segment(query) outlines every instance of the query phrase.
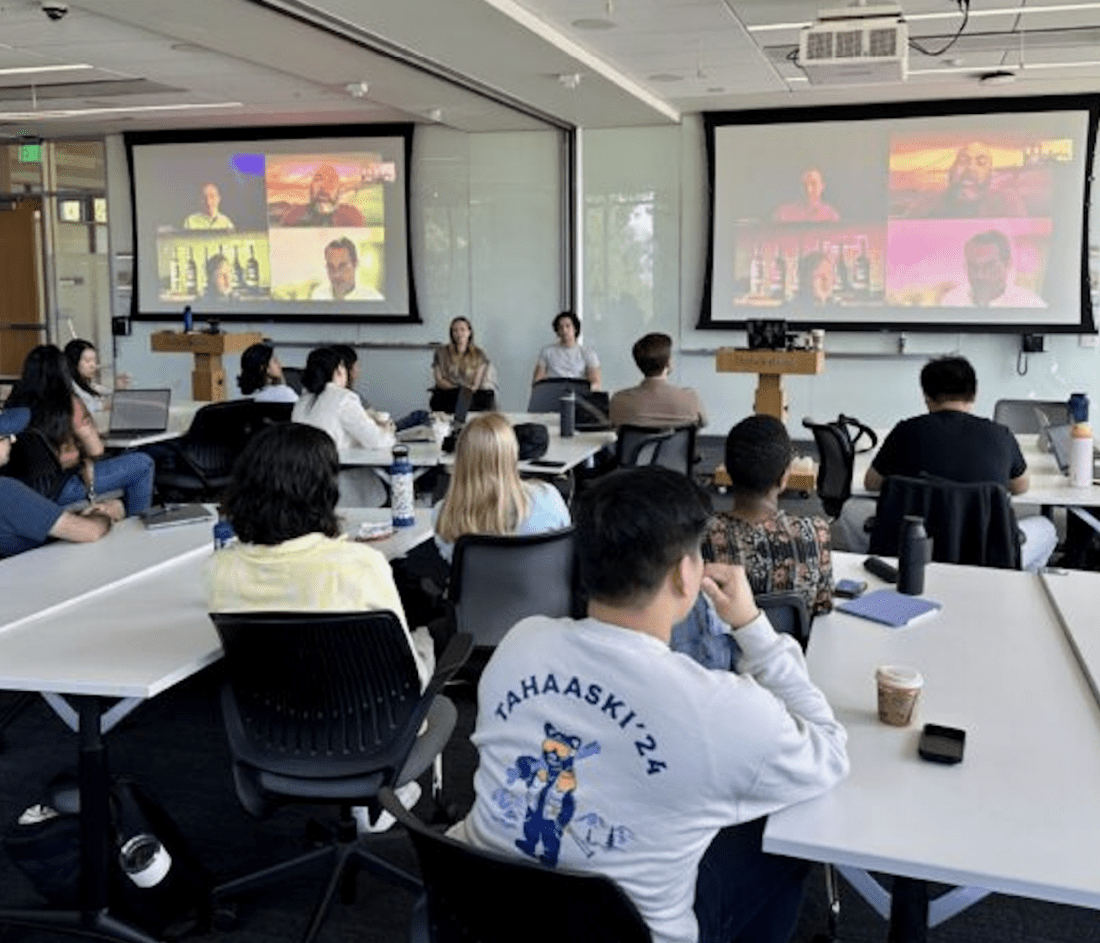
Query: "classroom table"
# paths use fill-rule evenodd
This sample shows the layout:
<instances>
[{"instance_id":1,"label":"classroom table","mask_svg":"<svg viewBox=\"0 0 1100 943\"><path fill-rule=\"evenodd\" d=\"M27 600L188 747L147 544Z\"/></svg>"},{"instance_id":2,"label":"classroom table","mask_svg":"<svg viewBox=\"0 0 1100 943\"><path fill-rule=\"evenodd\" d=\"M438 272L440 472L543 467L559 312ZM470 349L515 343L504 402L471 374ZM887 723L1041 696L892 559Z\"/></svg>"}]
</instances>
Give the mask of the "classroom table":
<instances>
[{"instance_id":1,"label":"classroom table","mask_svg":"<svg viewBox=\"0 0 1100 943\"><path fill-rule=\"evenodd\" d=\"M102 721L109 699L150 699L221 658L221 646L207 612L204 572L213 551L209 527L189 524L203 533L203 546L141 570L135 554L131 558L132 573L105 591L86 592L60 607L50 598L40 612L0 628L0 689L55 693L73 701L78 719L79 786L81 795L82 903L79 911L0 909L0 925L11 924L82 934L93 932L131 943L152 943L152 936L110 915L108 890L110 845L109 780ZM390 559L431 536L429 509L417 509L416 524L372 544ZM355 509L344 512L345 530L353 534L361 521L388 521L389 509ZM22 556L27 558L44 552L38 549Z\"/></svg>"},{"instance_id":2,"label":"classroom table","mask_svg":"<svg viewBox=\"0 0 1100 943\"><path fill-rule=\"evenodd\" d=\"M765 851L897 875L891 911L891 939L921 939L939 901L929 910L924 882L933 881L1100 909L1100 871L1095 864L1095 837L1100 834L1100 802L1095 801L1100 774L1100 711L1038 574L931 563L927 569L926 596L943 603L943 610L910 626L896 630L838 612L816 618L807 658L811 676L824 692L849 733L850 776L827 794L771 815L764 835ZM914 664L926 677L914 722L904 728L888 727L877 719L874 671L881 664ZM940 766L917 757L918 734L925 721L966 730L965 760L957 766ZM862 555L838 553L834 555L835 576L867 579L872 589L884 585L861 568ZM1100 574L1081 574L1080 583L1089 583L1093 600L1100 594Z\"/></svg>"}]
</instances>

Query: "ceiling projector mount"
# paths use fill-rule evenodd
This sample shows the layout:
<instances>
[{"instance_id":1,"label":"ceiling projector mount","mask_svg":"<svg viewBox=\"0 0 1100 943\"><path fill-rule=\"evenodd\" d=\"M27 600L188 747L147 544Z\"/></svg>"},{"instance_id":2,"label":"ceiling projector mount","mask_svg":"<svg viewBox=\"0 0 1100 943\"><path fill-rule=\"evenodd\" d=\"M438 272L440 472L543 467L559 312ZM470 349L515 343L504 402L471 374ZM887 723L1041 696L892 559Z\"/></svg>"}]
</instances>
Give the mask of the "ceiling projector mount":
<instances>
[{"instance_id":1,"label":"ceiling projector mount","mask_svg":"<svg viewBox=\"0 0 1100 943\"><path fill-rule=\"evenodd\" d=\"M797 62L814 85L881 83L904 81L907 73L909 40L907 27L900 6L892 3L879 3L819 11L817 22L801 30Z\"/></svg>"}]
</instances>

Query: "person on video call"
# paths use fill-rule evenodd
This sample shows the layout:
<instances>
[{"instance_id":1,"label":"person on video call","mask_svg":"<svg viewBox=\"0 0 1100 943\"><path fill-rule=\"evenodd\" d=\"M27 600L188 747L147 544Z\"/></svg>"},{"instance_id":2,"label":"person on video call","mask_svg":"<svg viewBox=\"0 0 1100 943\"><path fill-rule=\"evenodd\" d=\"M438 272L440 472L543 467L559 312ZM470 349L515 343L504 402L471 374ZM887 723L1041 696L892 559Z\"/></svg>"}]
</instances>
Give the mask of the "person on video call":
<instances>
[{"instance_id":1,"label":"person on video call","mask_svg":"<svg viewBox=\"0 0 1100 943\"><path fill-rule=\"evenodd\" d=\"M322 164L315 173L310 183L309 204L293 206L286 210L280 222L281 226L338 226L359 227L364 225L364 219L359 209L346 203L339 202L341 191L341 180L338 172L331 164Z\"/></svg>"},{"instance_id":2,"label":"person on video call","mask_svg":"<svg viewBox=\"0 0 1100 943\"><path fill-rule=\"evenodd\" d=\"M202 186L202 197L205 207L204 211L190 214L184 221L183 225L185 229L194 230L234 230L235 226L231 219L220 211L221 194L216 184L208 182Z\"/></svg>"},{"instance_id":3,"label":"person on video call","mask_svg":"<svg viewBox=\"0 0 1100 943\"><path fill-rule=\"evenodd\" d=\"M823 176L818 168L809 168L802 173L801 182L804 193L804 199L783 204L774 211L773 218L775 222L829 222L838 221L840 217L836 210L822 199L825 187Z\"/></svg>"},{"instance_id":4,"label":"person on video call","mask_svg":"<svg viewBox=\"0 0 1100 943\"><path fill-rule=\"evenodd\" d=\"M207 279L204 294L204 300L228 300L238 298L234 289L232 271L229 261L224 255L218 253L208 259L205 265Z\"/></svg>"},{"instance_id":5,"label":"person on video call","mask_svg":"<svg viewBox=\"0 0 1100 943\"><path fill-rule=\"evenodd\" d=\"M992 189L994 165L992 152L988 145L973 141L959 149L949 170L947 189L918 200L906 215L914 217L950 218L1019 217L1029 215L1018 194L1010 190Z\"/></svg>"},{"instance_id":6,"label":"person on video call","mask_svg":"<svg viewBox=\"0 0 1100 943\"><path fill-rule=\"evenodd\" d=\"M939 302L943 307L1046 308L1046 303L1035 293L1010 282L1011 250L1007 236L999 230L986 230L971 237L964 246L968 283L949 290Z\"/></svg>"},{"instance_id":7,"label":"person on video call","mask_svg":"<svg viewBox=\"0 0 1100 943\"><path fill-rule=\"evenodd\" d=\"M833 262L825 252L813 251L802 257L799 270L799 279L797 300L801 305L818 307L835 304L834 292L836 285L836 276Z\"/></svg>"},{"instance_id":8,"label":"person on video call","mask_svg":"<svg viewBox=\"0 0 1100 943\"><path fill-rule=\"evenodd\" d=\"M331 241L326 247L324 252L328 283L317 285L313 290L310 297L315 300L356 301L374 301L383 300L384 296L371 286L357 282L357 278L363 278L363 273L358 272L358 252L352 240L346 237Z\"/></svg>"}]
</instances>

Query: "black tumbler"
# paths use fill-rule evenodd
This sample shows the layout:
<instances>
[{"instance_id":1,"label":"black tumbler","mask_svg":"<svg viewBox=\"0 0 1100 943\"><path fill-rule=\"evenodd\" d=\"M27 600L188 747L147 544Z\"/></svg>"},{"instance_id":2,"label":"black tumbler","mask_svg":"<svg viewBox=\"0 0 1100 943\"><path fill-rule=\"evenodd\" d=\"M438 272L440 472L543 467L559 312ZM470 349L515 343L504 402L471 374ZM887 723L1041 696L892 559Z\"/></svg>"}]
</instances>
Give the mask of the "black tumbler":
<instances>
[{"instance_id":1,"label":"black tumbler","mask_svg":"<svg viewBox=\"0 0 1100 943\"><path fill-rule=\"evenodd\" d=\"M573 436L575 429L575 414L576 398L574 393L571 391L561 397L560 402L560 434L563 438Z\"/></svg>"},{"instance_id":2,"label":"black tumbler","mask_svg":"<svg viewBox=\"0 0 1100 943\"><path fill-rule=\"evenodd\" d=\"M931 560L932 548L932 539L927 535L922 517L916 516L905 516L900 529L897 591L910 595L919 595L924 592L925 565Z\"/></svg>"}]
</instances>

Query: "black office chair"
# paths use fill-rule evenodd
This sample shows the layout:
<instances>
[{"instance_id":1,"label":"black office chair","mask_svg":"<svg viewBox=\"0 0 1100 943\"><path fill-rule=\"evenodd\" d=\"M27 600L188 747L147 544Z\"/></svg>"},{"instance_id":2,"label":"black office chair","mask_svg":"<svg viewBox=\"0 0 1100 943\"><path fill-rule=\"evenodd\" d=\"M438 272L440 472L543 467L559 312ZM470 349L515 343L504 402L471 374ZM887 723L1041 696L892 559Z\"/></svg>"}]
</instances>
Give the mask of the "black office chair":
<instances>
[{"instance_id":1,"label":"black office chair","mask_svg":"<svg viewBox=\"0 0 1100 943\"><path fill-rule=\"evenodd\" d=\"M615 882L603 875L552 869L517 856L506 856L476 848L428 829L403 807L391 789L382 789L381 803L407 830L418 857L425 891L416 905L410 922L409 943L515 943L648 943L652 935L634 904Z\"/></svg>"},{"instance_id":2,"label":"black office chair","mask_svg":"<svg viewBox=\"0 0 1100 943\"><path fill-rule=\"evenodd\" d=\"M554 377L541 380L533 384L530 395L527 409L528 413L538 413L559 412L561 398L571 391L578 396L586 394L591 390L589 380L573 378Z\"/></svg>"},{"instance_id":3,"label":"black office chair","mask_svg":"<svg viewBox=\"0 0 1100 943\"><path fill-rule=\"evenodd\" d=\"M792 635L805 653L809 643L811 630L812 614L804 596L797 591L786 591L758 594L753 597L759 609L766 614L774 629L778 632Z\"/></svg>"},{"instance_id":4,"label":"black office chair","mask_svg":"<svg viewBox=\"0 0 1100 943\"><path fill-rule=\"evenodd\" d=\"M301 395L304 389L301 380L304 368L296 367L283 366L283 382L298 394Z\"/></svg>"},{"instance_id":5,"label":"black office chair","mask_svg":"<svg viewBox=\"0 0 1100 943\"><path fill-rule=\"evenodd\" d=\"M924 518L926 531L933 541L932 560L939 562L1019 569L1021 563L1020 534L1010 499L1004 487L996 482L960 483L931 478L910 478L903 476L888 476L885 480L879 498L870 539L870 553L878 555L897 556L902 521L907 514Z\"/></svg>"},{"instance_id":6,"label":"black office chair","mask_svg":"<svg viewBox=\"0 0 1100 943\"><path fill-rule=\"evenodd\" d=\"M318 933L338 885L343 887L345 900L354 894L354 871L363 867L386 881L416 891L420 882L369 851L357 832L352 805L367 806L376 818L380 788L407 784L430 766L451 735L458 715L453 704L439 692L466 659L472 642L467 635L456 635L440 658L431 681L423 693L404 629L392 611L313 613L275 612L211 614L223 645L226 676L221 701L237 796L247 811L261 817L278 804L294 802L337 804L341 815L328 843L293 859L232 880L214 889L216 901L290 877L306 864L330 864L332 871L303 938L306 943Z\"/></svg>"},{"instance_id":7,"label":"black office chair","mask_svg":"<svg viewBox=\"0 0 1100 943\"><path fill-rule=\"evenodd\" d=\"M434 387L427 390L430 394L429 405L429 411L455 414L460 388L455 388L446 389ZM496 411L496 400L495 391L490 389L480 389L473 392L468 412Z\"/></svg>"},{"instance_id":8,"label":"black office chair","mask_svg":"<svg viewBox=\"0 0 1100 943\"><path fill-rule=\"evenodd\" d=\"M9 461L0 474L16 478L38 493L51 500L55 500L69 477L76 473L76 469L65 471L61 466L57 451L40 429L29 427L19 434L11 448Z\"/></svg>"},{"instance_id":9,"label":"black office chair","mask_svg":"<svg viewBox=\"0 0 1100 943\"><path fill-rule=\"evenodd\" d=\"M666 429L656 429L630 425L623 425L618 428L616 444L616 457L619 467L630 467L648 465L658 465L683 473L689 477L693 475L695 460L695 440L698 427L693 424Z\"/></svg>"},{"instance_id":10,"label":"black office chair","mask_svg":"<svg viewBox=\"0 0 1100 943\"><path fill-rule=\"evenodd\" d=\"M993 420L1006 426L1014 433L1019 434L1039 433L1047 425L1062 425L1070 423L1068 404L1064 401L1056 401L1020 399L1002 399L995 402Z\"/></svg>"},{"instance_id":11,"label":"black office chair","mask_svg":"<svg viewBox=\"0 0 1100 943\"><path fill-rule=\"evenodd\" d=\"M803 419L803 426L812 432L818 451L818 472L816 484L816 491L827 517L835 521L840 515L844 504L851 495L854 464L856 452L868 451L877 445L877 435L867 426L855 419L841 414L835 422L817 423L809 418ZM865 436L868 443L861 444Z\"/></svg>"},{"instance_id":12,"label":"black office chair","mask_svg":"<svg viewBox=\"0 0 1100 943\"><path fill-rule=\"evenodd\" d=\"M573 527L531 535L463 535L455 542L446 599L449 614L431 626L433 637L440 641L453 631L470 635L476 650L465 675L475 676L495 647L518 621L530 615L565 617L579 615Z\"/></svg>"}]
</instances>

